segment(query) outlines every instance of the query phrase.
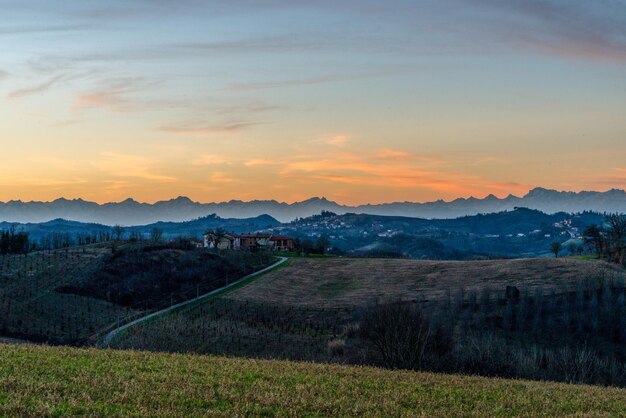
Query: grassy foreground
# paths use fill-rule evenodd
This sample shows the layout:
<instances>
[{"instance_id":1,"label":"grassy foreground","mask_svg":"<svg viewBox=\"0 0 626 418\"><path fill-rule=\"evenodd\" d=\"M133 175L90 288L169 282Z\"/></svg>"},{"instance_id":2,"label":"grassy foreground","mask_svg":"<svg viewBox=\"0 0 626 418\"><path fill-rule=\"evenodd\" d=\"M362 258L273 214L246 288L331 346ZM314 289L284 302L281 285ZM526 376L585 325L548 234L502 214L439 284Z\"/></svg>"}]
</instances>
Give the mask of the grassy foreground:
<instances>
[{"instance_id":1,"label":"grassy foreground","mask_svg":"<svg viewBox=\"0 0 626 418\"><path fill-rule=\"evenodd\" d=\"M84 414L99 416L231 416L235 415L300 416L553 416L571 415L590 416L621 416L626 410L626 390L557 384L393 371L368 368L310 364L279 361L266 361L200 356L87 349L57 348L27 345L0 345L0 416L66 416Z\"/></svg>"}]
</instances>

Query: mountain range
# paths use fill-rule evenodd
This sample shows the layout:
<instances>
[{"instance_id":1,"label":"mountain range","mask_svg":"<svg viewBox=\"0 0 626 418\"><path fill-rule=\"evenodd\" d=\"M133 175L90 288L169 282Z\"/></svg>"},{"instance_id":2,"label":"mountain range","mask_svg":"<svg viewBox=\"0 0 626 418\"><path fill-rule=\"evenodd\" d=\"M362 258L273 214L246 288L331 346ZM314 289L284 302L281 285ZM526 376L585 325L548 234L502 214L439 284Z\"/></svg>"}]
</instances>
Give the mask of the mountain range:
<instances>
[{"instance_id":1,"label":"mountain range","mask_svg":"<svg viewBox=\"0 0 626 418\"><path fill-rule=\"evenodd\" d=\"M446 201L440 200L426 203L402 202L353 206L339 204L324 198L314 198L290 204L273 200L256 200L247 202L238 200L216 203L199 203L184 197L148 204L129 199L119 202L100 204L79 199L70 200L62 198L49 202L28 202L16 201L0 202L0 221L25 223L44 222L60 218L83 222L107 225L145 225L161 221L168 222L183 222L214 214L223 218L252 218L262 215L268 215L282 222L288 222L298 218L310 216L327 210L338 214L353 213L392 216L403 216L436 219L444 219L486 213L490 213L513 210L516 206L539 210L546 213L567 212L572 213L586 211L626 213L626 191L614 189L605 192L583 191L578 193L536 188L521 197L510 195L504 199L490 195L482 199L472 197Z\"/></svg>"}]
</instances>

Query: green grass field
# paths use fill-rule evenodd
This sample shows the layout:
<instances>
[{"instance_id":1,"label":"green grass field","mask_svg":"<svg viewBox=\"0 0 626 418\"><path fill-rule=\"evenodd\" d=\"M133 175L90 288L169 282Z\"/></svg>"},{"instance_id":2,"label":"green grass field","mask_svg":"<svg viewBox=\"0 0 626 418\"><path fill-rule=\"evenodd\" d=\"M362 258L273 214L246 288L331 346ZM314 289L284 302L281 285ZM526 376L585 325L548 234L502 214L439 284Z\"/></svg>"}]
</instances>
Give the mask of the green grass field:
<instances>
[{"instance_id":1,"label":"green grass field","mask_svg":"<svg viewBox=\"0 0 626 418\"><path fill-rule=\"evenodd\" d=\"M281 361L256 360L187 355L20 345L0 345L0 415L5 416L186 416L443 416L622 416L626 410L626 390L595 387L383 370L375 368L322 365Z\"/></svg>"},{"instance_id":2,"label":"green grass field","mask_svg":"<svg viewBox=\"0 0 626 418\"><path fill-rule=\"evenodd\" d=\"M88 279L99 266L103 255L111 252L103 244L63 250L33 252L27 255L0 255L0 334L10 336L54 343L71 343L85 339L123 317L131 316L137 312L105 301L77 295L59 293L55 290L62 286L76 284Z\"/></svg>"},{"instance_id":3,"label":"green grass field","mask_svg":"<svg viewBox=\"0 0 626 418\"><path fill-rule=\"evenodd\" d=\"M116 244L115 256L112 255L112 243L90 245L59 250L35 252L17 255L0 255L0 336L52 344L91 345L98 336L122 323L135 319L150 312L213 290L267 265L266 261L262 256L250 254L228 254L218 258L203 251L151 247L149 242L127 242Z\"/></svg>"}]
</instances>

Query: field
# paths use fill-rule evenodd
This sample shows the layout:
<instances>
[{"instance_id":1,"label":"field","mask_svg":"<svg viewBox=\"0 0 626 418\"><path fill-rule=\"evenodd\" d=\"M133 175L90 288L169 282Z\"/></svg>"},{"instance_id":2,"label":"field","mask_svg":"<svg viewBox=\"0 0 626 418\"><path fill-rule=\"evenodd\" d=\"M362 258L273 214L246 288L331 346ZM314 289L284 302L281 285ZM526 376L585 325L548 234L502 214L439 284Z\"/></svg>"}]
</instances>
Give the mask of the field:
<instances>
[{"instance_id":1,"label":"field","mask_svg":"<svg viewBox=\"0 0 626 418\"><path fill-rule=\"evenodd\" d=\"M247 258L243 256L221 257L204 252L174 248L163 248L145 243L117 242L113 251L112 243L98 244L51 251L39 251L26 254L0 256L0 336L54 344L87 344L95 342L95 336L118 324L149 312L212 290L264 266L266 261L256 256Z\"/></svg>"},{"instance_id":2,"label":"field","mask_svg":"<svg viewBox=\"0 0 626 418\"><path fill-rule=\"evenodd\" d=\"M621 416L626 409L626 390L596 387L384 370L372 368L202 356L18 345L0 345L0 416L206 416L455 416Z\"/></svg>"},{"instance_id":3,"label":"field","mask_svg":"<svg viewBox=\"0 0 626 418\"><path fill-rule=\"evenodd\" d=\"M291 260L289 265L230 295L230 299L253 302L271 302L293 306L324 307L333 308L358 306L378 298L386 299L421 300L442 296L449 290L454 291L460 288L467 290L478 289L488 286L494 289L503 289L508 285L533 288L541 285L547 292L551 288L558 289L565 285L573 285L577 279L624 275L624 270L607 263L564 258L475 261L428 261L400 259L299 258Z\"/></svg>"},{"instance_id":4,"label":"field","mask_svg":"<svg viewBox=\"0 0 626 418\"><path fill-rule=\"evenodd\" d=\"M265 275L246 286L197 306L130 329L113 341L112 347L160 351L243 356L261 358L301 360L360 364L368 361L356 333L362 311L376 300L413 300L422 303L436 303L441 297L455 295L467 309L472 298L480 299L479 288L490 288L490 299L504 297L506 285L529 286L548 295L551 289L562 292L564 288L572 288L583 278L592 282L603 277L624 277L624 271L603 262L566 259L510 260L463 262L438 262L407 260L320 258L294 258L285 266ZM546 319L538 325L547 327L551 323Z\"/></svg>"}]
</instances>

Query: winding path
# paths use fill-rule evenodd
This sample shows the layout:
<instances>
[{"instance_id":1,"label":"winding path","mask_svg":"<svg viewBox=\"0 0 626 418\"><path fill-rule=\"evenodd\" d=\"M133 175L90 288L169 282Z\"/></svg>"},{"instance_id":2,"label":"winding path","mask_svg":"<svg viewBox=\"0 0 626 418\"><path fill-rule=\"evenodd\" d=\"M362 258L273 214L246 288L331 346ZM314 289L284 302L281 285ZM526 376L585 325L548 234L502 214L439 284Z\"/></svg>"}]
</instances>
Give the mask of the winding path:
<instances>
[{"instance_id":1,"label":"winding path","mask_svg":"<svg viewBox=\"0 0 626 418\"><path fill-rule=\"evenodd\" d=\"M204 299L235 286L247 280L263 274L281 265L289 259L285 257L279 257L279 261L263 269L242 278L223 287L219 288L193 299L191 299L161 310L147 315L123 325L107 333L99 345L100 348L108 348L113 338L123 331L131 327L156 317L173 311L182 307Z\"/></svg>"}]
</instances>

